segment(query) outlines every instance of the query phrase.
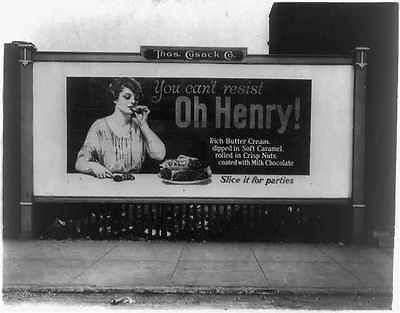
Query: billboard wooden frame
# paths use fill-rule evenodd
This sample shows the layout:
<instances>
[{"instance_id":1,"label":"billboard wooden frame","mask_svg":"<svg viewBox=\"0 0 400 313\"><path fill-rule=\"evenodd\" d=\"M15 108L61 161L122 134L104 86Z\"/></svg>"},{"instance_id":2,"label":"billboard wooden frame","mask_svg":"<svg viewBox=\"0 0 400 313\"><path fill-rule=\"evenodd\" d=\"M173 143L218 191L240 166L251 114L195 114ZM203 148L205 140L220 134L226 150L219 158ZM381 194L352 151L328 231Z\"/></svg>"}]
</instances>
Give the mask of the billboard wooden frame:
<instances>
[{"instance_id":1,"label":"billboard wooden frame","mask_svg":"<svg viewBox=\"0 0 400 313\"><path fill-rule=\"evenodd\" d=\"M353 131L352 184L351 198L283 198L279 199L263 198L237 198L233 199L225 198L153 197L125 197L121 198L111 197L76 197L34 196L33 191L33 62L70 62L157 63L203 63L214 64L222 62L206 60L187 61L177 60L147 60L139 53L87 52L59 52L37 51L33 43L14 42L20 51L21 115L21 175L20 179L21 189L20 201L21 219L21 236L26 237L32 237L33 209L35 203L50 202L73 203L85 202L142 203L184 203L251 204L309 204L332 205L345 205L351 207L353 219L353 241L359 241L362 237L364 228L365 202L365 117L367 74L367 54L368 48L364 47L355 48L354 53L347 56L287 55L247 55L240 61L224 61L225 64L274 64L297 65L354 65Z\"/></svg>"}]
</instances>

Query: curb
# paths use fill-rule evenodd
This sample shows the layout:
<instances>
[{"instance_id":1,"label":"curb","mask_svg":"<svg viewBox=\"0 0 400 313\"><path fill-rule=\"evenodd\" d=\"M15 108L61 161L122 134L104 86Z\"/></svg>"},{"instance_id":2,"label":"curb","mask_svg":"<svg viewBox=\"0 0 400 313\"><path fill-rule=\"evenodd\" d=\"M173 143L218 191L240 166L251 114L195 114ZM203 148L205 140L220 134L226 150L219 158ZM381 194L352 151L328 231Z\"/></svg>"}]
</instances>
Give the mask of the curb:
<instances>
[{"instance_id":1,"label":"curb","mask_svg":"<svg viewBox=\"0 0 400 313\"><path fill-rule=\"evenodd\" d=\"M116 287L80 286L46 286L24 285L10 287L3 287L3 293L16 293L20 292L39 293L59 293L57 294L68 293L95 294L116 294L120 293L147 294L188 294L211 295L268 295L272 296L287 295L320 295L341 296L350 295L354 296L358 295L383 296L392 296L392 288L360 288L356 289L352 288L281 288L277 289L271 288L249 287L193 286L152 286L134 287L126 286Z\"/></svg>"}]
</instances>

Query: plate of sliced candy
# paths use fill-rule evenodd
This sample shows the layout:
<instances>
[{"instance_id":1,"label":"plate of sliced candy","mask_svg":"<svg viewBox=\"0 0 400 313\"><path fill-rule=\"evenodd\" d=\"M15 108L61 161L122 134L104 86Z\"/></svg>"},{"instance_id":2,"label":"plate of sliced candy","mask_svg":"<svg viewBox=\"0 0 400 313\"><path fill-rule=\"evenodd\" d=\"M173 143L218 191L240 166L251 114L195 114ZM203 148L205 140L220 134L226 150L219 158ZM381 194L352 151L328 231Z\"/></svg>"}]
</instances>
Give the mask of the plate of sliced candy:
<instances>
[{"instance_id":1,"label":"plate of sliced candy","mask_svg":"<svg viewBox=\"0 0 400 313\"><path fill-rule=\"evenodd\" d=\"M207 183L211 180L212 172L210 166L206 162L201 160L197 158L184 155L180 155L175 159L168 159L161 163L160 168L159 176L163 182L170 184L202 184Z\"/></svg>"}]
</instances>

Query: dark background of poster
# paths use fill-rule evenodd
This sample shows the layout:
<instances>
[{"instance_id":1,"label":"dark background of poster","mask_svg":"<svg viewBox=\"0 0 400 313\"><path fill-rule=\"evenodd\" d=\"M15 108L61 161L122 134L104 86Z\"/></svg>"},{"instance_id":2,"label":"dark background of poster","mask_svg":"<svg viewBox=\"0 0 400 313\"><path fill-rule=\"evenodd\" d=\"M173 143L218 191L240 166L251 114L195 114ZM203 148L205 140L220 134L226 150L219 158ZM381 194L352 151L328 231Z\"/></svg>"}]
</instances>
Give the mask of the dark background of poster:
<instances>
[{"instance_id":1,"label":"dark background of poster","mask_svg":"<svg viewBox=\"0 0 400 313\"><path fill-rule=\"evenodd\" d=\"M182 154L197 157L208 162L214 173L251 174L280 174L309 175L311 96L311 80L233 79L216 79L215 95L199 95L199 102L207 105L207 128L195 128L193 122L186 128L180 128L176 125L175 116L175 100L180 95L166 93L158 103L152 100L155 80L163 80L169 84L185 86L189 84L208 84L213 78L135 78L141 83L144 94L143 104L148 105L151 111L149 118L149 123L151 127L165 143L167 150L166 158L174 158ZM74 167L76 156L86 137L88 129L96 119L102 118L112 113L115 108L107 88L113 77L67 77L67 154L68 173L75 172ZM238 103L245 104L294 104L294 97L300 97L301 101L300 122L300 130L294 130L295 121L293 112L287 128L284 134L278 134L277 130L280 126L277 114L273 115L271 129L251 129L247 127L242 129L236 129L231 121L231 128L215 128L215 96L221 96L223 107L225 103L222 89L224 84L248 85L250 83L256 85L263 81L263 95L231 95L231 113L233 117L233 106ZM281 154L280 160L295 160L295 167L218 166L209 145L209 137L218 137L268 139L275 145L283 144L287 151ZM158 172L159 168L157 161L146 158L142 171L146 173ZM193 104L193 95L186 95L191 99Z\"/></svg>"}]
</instances>

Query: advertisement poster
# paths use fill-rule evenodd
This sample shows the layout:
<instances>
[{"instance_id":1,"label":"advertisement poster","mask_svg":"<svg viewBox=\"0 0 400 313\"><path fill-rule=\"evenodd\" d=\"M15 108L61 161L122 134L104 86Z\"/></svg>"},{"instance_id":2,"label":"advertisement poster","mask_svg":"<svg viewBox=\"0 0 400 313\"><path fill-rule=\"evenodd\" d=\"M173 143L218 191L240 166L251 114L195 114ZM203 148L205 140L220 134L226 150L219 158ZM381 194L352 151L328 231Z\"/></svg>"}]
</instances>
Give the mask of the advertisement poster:
<instances>
[{"instance_id":1,"label":"advertisement poster","mask_svg":"<svg viewBox=\"0 0 400 313\"><path fill-rule=\"evenodd\" d=\"M321 66L307 65L242 64L132 63L61 63L43 62L34 65L34 190L36 196L127 198L133 199L186 198L210 199L233 198L251 199L270 198L343 198L350 194L351 186L353 98L352 85L354 80L352 67L348 65Z\"/></svg>"},{"instance_id":2,"label":"advertisement poster","mask_svg":"<svg viewBox=\"0 0 400 313\"><path fill-rule=\"evenodd\" d=\"M176 184L180 181L187 183L202 181L214 174L309 175L310 159L311 80L291 79L238 79L226 78L88 77L67 77L67 153L68 173L80 172L76 165L79 153L88 153L86 159L91 162L96 162L107 168L113 173L159 173L162 159L170 160L195 159L199 161L194 167L188 166L185 174L183 171L185 166L181 165L178 172L164 176ZM165 147L165 158L153 158L145 135L141 134L140 127L125 142L130 152L108 161L106 149L112 150L111 154L118 153L118 145L125 145L116 139L119 135L118 130L126 121L114 123L114 116L125 116L131 112L130 127L136 129L137 123L134 107L142 107L149 111L147 118L148 125ZM116 104L118 93L125 88L129 88L132 81L136 85L131 87L133 94L142 93L133 104L128 102L127 113ZM88 151L83 152L88 145L94 145L91 138L95 138L96 145ZM199 171L207 167L209 173L193 173L192 169ZM177 169L179 164L170 163L172 170ZM131 160L123 160L123 158L141 159L136 162ZM125 163L120 167L116 162Z\"/></svg>"}]
</instances>

